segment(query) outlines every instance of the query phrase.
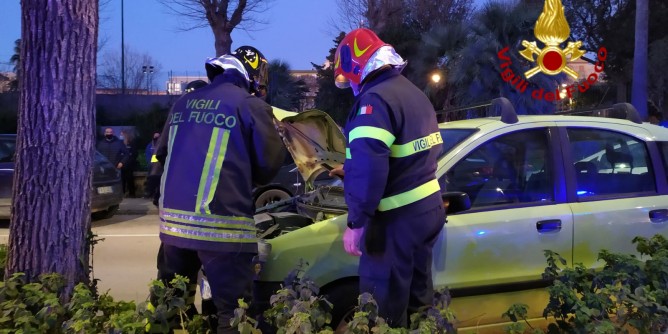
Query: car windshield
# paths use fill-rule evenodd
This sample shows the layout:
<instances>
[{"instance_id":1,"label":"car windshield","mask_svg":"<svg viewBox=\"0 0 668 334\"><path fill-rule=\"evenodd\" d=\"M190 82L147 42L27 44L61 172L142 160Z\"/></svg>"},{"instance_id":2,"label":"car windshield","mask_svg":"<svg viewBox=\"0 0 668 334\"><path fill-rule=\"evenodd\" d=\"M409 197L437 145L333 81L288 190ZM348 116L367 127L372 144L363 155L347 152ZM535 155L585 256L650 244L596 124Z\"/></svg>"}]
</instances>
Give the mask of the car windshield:
<instances>
[{"instance_id":1,"label":"car windshield","mask_svg":"<svg viewBox=\"0 0 668 334\"><path fill-rule=\"evenodd\" d=\"M9 162L13 161L14 156L16 148L16 137L10 137L0 136L0 162ZM95 164L110 164L106 157L99 152L95 150L94 156L94 160Z\"/></svg>"},{"instance_id":2,"label":"car windshield","mask_svg":"<svg viewBox=\"0 0 668 334\"><path fill-rule=\"evenodd\" d=\"M443 141L442 150L440 157L444 156L456 146L477 131L477 129L440 129L440 133Z\"/></svg>"},{"instance_id":3,"label":"car windshield","mask_svg":"<svg viewBox=\"0 0 668 334\"><path fill-rule=\"evenodd\" d=\"M94 154L94 159L95 163L109 163L108 159L106 157L96 150Z\"/></svg>"},{"instance_id":4,"label":"car windshield","mask_svg":"<svg viewBox=\"0 0 668 334\"><path fill-rule=\"evenodd\" d=\"M4 137L0 137L0 162L8 162L12 161L14 155L15 149L15 140L14 138Z\"/></svg>"}]
</instances>

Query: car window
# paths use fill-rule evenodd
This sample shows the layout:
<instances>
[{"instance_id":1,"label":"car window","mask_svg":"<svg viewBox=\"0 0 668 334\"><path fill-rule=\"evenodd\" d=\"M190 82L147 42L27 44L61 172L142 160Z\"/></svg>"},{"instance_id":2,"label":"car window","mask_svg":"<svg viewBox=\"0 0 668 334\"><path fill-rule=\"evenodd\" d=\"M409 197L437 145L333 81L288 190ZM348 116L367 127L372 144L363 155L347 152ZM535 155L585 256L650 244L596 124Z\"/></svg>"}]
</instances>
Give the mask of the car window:
<instances>
[{"instance_id":1,"label":"car window","mask_svg":"<svg viewBox=\"0 0 668 334\"><path fill-rule=\"evenodd\" d=\"M440 157L445 156L450 150L470 136L478 130L476 129L441 129L440 131L441 137L443 141L442 150Z\"/></svg>"},{"instance_id":2,"label":"car window","mask_svg":"<svg viewBox=\"0 0 668 334\"><path fill-rule=\"evenodd\" d=\"M648 150L644 142L633 137L617 132L597 129L577 128L569 128L568 133L576 179L577 191L578 198L584 198L592 196L605 195L631 194L656 190L652 168L650 163Z\"/></svg>"},{"instance_id":3,"label":"car window","mask_svg":"<svg viewBox=\"0 0 668 334\"><path fill-rule=\"evenodd\" d=\"M16 143L14 138L0 138L0 162L9 162L13 161L13 159L15 151L15 147Z\"/></svg>"},{"instance_id":4,"label":"car window","mask_svg":"<svg viewBox=\"0 0 668 334\"><path fill-rule=\"evenodd\" d=\"M554 201L554 189L548 144L547 128L542 128L515 132L494 138L481 145L447 171L442 178L441 182L447 191L461 191L467 193L471 199L472 208L499 205L510 203L549 202Z\"/></svg>"}]
</instances>

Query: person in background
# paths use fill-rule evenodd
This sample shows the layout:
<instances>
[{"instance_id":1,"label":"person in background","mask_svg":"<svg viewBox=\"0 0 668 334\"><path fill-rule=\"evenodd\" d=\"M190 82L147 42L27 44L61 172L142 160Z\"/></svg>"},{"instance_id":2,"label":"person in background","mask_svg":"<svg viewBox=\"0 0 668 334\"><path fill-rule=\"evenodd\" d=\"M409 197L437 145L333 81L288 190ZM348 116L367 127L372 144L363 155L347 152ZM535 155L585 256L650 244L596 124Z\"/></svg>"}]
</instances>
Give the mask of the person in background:
<instances>
[{"instance_id":1,"label":"person in background","mask_svg":"<svg viewBox=\"0 0 668 334\"><path fill-rule=\"evenodd\" d=\"M442 144L434 107L423 92L400 73L406 63L396 52L392 46L385 43L369 29L355 29L345 36L336 50L334 67L335 83L339 88L351 87L356 98L344 129L348 142L347 154L343 169L334 169L329 174L343 176L346 203L348 207L347 229L343 233L343 244L346 252L355 256L361 256L359 265L360 291L371 293L377 301L380 315L393 327L405 327L410 313L433 303L432 249L444 226L445 213L438 181L436 177L437 160Z\"/></svg>"},{"instance_id":2,"label":"person in background","mask_svg":"<svg viewBox=\"0 0 668 334\"><path fill-rule=\"evenodd\" d=\"M664 120L663 118L663 114L659 108L655 106L652 102L647 104L648 116L648 122L652 124L661 126L666 127L668 127L668 121Z\"/></svg>"},{"instance_id":3,"label":"person in background","mask_svg":"<svg viewBox=\"0 0 668 334\"><path fill-rule=\"evenodd\" d=\"M122 140L115 136L113 128L106 128L104 131L104 137L97 142L96 149L110 161L117 169L121 170L127 162L129 158L129 154Z\"/></svg>"},{"instance_id":4,"label":"person in background","mask_svg":"<svg viewBox=\"0 0 668 334\"><path fill-rule=\"evenodd\" d=\"M250 299L253 278L255 274L253 260L257 252L257 237L253 219L252 188L267 183L278 173L284 159L283 144L274 127L271 105L252 95L260 85L266 85L268 78L266 58L254 47L242 46L231 54L209 59L205 65L211 84L184 95L175 103L161 136L156 157L164 165L160 203L160 238L163 244L162 268L165 273L180 274L195 282L201 266L207 275L218 317L218 333L238 333L237 329L229 326L239 299ZM192 101L206 101L207 109L201 109L201 104Z\"/></svg>"},{"instance_id":5,"label":"person in background","mask_svg":"<svg viewBox=\"0 0 668 334\"><path fill-rule=\"evenodd\" d=\"M156 192L158 192L159 185L162 172L162 166L158 161L156 157L155 153L160 135L160 132L157 131L152 134L152 139L147 145L145 151L145 157L148 169L147 172L147 176L144 188L144 198L155 198Z\"/></svg>"},{"instance_id":6,"label":"person in background","mask_svg":"<svg viewBox=\"0 0 668 334\"><path fill-rule=\"evenodd\" d=\"M134 198L136 189L135 184L134 174L137 164L138 151L135 145L133 134L127 130L122 130L121 135L127 156L126 162L122 165L121 174L123 189L123 193L130 198Z\"/></svg>"}]
</instances>

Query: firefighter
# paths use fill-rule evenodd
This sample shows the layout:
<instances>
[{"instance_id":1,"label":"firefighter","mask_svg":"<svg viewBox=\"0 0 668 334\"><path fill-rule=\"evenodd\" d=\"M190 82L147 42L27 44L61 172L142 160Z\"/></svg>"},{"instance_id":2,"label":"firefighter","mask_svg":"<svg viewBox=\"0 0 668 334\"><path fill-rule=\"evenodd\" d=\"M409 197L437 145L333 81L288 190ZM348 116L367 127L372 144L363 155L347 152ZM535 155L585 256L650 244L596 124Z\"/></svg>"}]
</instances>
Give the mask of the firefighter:
<instances>
[{"instance_id":1,"label":"firefighter","mask_svg":"<svg viewBox=\"0 0 668 334\"><path fill-rule=\"evenodd\" d=\"M187 94L178 99L168 117L156 155L164 165L160 203L160 238L163 244L163 267L166 272L183 275L195 283L200 266L206 271L218 317L218 333L236 333L237 329L229 327L240 298L250 300L254 271L253 258L257 253L257 240L253 217L252 190L254 186L268 183L278 171L284 159L282 142L273 124L271 107L252 94L261 86L267 86L268 66L266 58L254 47L242 46L229 55L209 59L205 66L211 84Z\"/></svg>"},{"instance_id":2,"label":"firefighter","mask_svg":"<svg viewBox=\"0 0 668 334\"><path fill-rule=\"evenodd\" d=\"M343 235L344 248L350 255L361 256L359 265L360 291L371 293L377 301L380 315L393 327L405 327L409 312L415 312L420 306L432 305L434 292L431 274L432 248L444 226L445 213L436 176L437 160L442 143L433 106L421 90L400 74L406 63L395 51L393 47L385 43L369 29L351 30L340 43L335 54L335 84L340 88L350 87L356 97L344 130L348 143L344 168L331 172L344 177L345 200L348 207L348 226Z\"/></svg>"}]
</instances>

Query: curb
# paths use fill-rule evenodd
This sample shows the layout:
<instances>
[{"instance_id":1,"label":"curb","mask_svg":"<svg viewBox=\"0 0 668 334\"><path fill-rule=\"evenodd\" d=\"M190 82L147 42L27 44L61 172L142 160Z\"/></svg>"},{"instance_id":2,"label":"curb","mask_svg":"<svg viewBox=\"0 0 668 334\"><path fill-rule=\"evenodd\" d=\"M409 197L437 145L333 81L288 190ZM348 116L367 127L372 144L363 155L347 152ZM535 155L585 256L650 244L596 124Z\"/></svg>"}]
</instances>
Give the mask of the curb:
<instances>
[{"instance_id":1,"label":"curb","mask_svg":"<svg viewBox=\"0 0 668 334\"><path fill-rule=\"evenodd\" d=\"M158 215L158 209L153 204L151 200L145 199L141 199L127 198L122 201L116 214L119 215Z\"/></svg>"},{"instance_id":2,"label":"curb","mask_svg":"<svg viewBox=\"0 0 668 334\"><path fill-rule=\"evenodd\" d=\"M120 209L114 214L119 215L155 215L159 214L157 210L149 210L143 209L145 210L139 209Z\"/></svg>"}]
</instances>

